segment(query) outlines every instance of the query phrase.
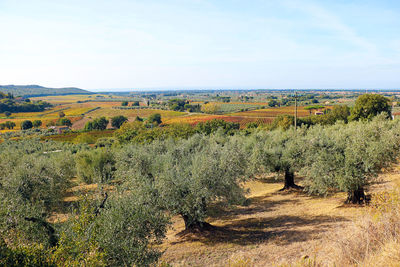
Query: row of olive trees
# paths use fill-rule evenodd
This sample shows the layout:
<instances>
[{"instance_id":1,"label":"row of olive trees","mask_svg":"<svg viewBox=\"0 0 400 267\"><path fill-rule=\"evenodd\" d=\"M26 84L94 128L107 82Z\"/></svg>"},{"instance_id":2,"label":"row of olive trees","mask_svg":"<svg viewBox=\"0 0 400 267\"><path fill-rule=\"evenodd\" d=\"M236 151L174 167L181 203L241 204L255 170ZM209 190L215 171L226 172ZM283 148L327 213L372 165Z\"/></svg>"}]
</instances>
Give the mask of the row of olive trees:
<instances>
[{"instance_id":1,"label":"row of olive trees","mask_svg":"<svg viewBox=\"0 0 400 267\"><path fill-rule=\"evenodd\" d=\"M314 194L326 194L332 189L348 192L348 197L347 201L353 203L360 203L365 199L364 190L377 176L383 169L391 166L396 160L400 146L400 124L397 120L393 121L386 119L386 115L382 114L371 121L358 121L347 124L341 123L331 126L325 126L317 125L309 128L303 127L296 131L292 128L286 131L280 130L266 132L260 131L251 136L253 142L250 165L255 175L267 172L283 173L285 183L283 189L301 188L294 183L294 174L298 173L305 177L304 185L307 192Z\"/></svg>"}]
</instances>

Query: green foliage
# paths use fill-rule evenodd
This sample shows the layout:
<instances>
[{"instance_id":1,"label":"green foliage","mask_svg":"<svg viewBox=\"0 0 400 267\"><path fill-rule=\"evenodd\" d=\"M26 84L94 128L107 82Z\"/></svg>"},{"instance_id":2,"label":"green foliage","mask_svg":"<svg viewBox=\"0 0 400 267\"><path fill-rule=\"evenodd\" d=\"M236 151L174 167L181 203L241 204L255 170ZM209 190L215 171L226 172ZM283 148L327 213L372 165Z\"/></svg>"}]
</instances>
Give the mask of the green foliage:
<instances>
[{"instance_id":1,"label":"green foliage","mask_svg":"<svg viewBox=\"0 0 400 267\"><path fill-rule=\"evenodd\" d=\"M0 99L0 113L7 112L12 112L16 113L21 112L39 112L44 110L52 105L48 103L43 101L32 102L20 101L16 101L15 99L5 98L4 99Z\"/></svg>"},{"instance_id":2,"label":"green foliage","mask_svg":"<svg viewBox=\"0 0 400 267\"><path fill-rule=\"evenodd\" d=\"M156 262L161 254L153 245L159 244L164 237L169 221L164 212L158 208L157 198L156 200L146 193L136 189L135 192L126 192L123 194L114 194L103 199L105 205L96 208L86 199L81 203L79 211L72 218L61 234L60 242L53 254L53 260L61 266L148 266Z\"/></svg>"},{"instance_id":3,"label":"green foliage","mask_svg":"<svg viewBox=\"0 0 400 267\"><path fill-rule=\"evenodd\" d=\"M116 141L117 140L111 137L104 137L96 140L95 145L96 148L100 148L104 147L109 148L113 146L113 145Z\"/></svg>"},{"instance_id":4,"label":"green foliage","mask_svg":"<svg viewBox=\"0 0 400 267\"><path fill-rule=\"evenodd\" d=\"M0 129L5 129L5 128L9 129L13 129L16 125L14 122L10 121L6 121L5 123L1 123L0 125Z\"/></svg>"},{"instance_id":5,"label":"green foliage","mask_svg":"<svg viewBox=\"0 0 400 267\"><path fill-rule=\"evenodd\" d=\"M271 107L275 107L279 105L278 101L274 100L276 99L272 99L268 101L268 106Z\"/></svg>"},{"instance_id":6,"label":"green foliage","mask_svg":"<svg viewBox=\"0 0 400 267\"><path fill-rule=\"evenodd\" d=\"M161 254L155 245L160 244L165 235L169 221L164 211L160 209L159 199L154 198L150 191L135 188L130 192L126 192L112 196L96 219L97 236L96 238L99 245L105 253L105 258L108 266L150 266L158 260Z\"/></svg>"},{"instance_id":7,"label":"green foliage","mask_svg":"<svg viewBox=\"0 0 400 267\"><path fill-rule=\"evenodd\" d=\"M94 208L86 198L80 205L79 213L77 210L70 221L67 224L61 234L59 242L52 255L52 260L59 266L107 266L105 260L105 254L100 247L97 240L97 230L95 224L96 214Z\"/></svg>"},{"instance_id":8,"label":"green foliage","mask_svg":"<svg viewBox=\"0 0 400 267\"><path fill-rule=\"evenodd\" d=\"M390 100L382 95L376 94L365 94L358 97L353 108L351 112L350 120L368 119L369 120L383 112L389 117L391 116L391 111Z\"/></svg>"},{"instance_id":9,"label":"green foliage","mask_svg":"<svg viewBox=\"0 0 400 267\"><path fill-rule=\"evenodd\" d=\"M32 122L30 120L26 120L22 122L21 125L21 129L24 130L31 129L33 126Z\"/></svg>"},{"instance_id":10,"label":"green foliage","mask_svg":"<svg viewBox=\"0 0 400 267\"><path fill-rule=\"evenodd\" d=\"M204 122L201 122L197 124L195 130L199 133L210 135L210 134L215 132L219 129L222 129L225 134L231 135L235 133L240 127L239 123L226 122L225 120L218 119L215 119Z\"/></svg>"},{"instance_id":11,"label":"green foliage","mask_svg":"<svg viewBox=\"0 0 400 267\"><path fill-rule=\"evenodd\" d=\"M88 122L87 122L84 128L86 131L97 130L104 130L106 129L109 122L105 117L100 117Z\"/></svg>"},{"instance_id":12,"label":"green foliage","mask_svg":"<svg viewBox=\"0 0 400 267\"><path fill-rule=\"evenodd\" d=\"M129 142L131 140L141 133L146 129L144 125L139 121L133 121L135 122L127 123L123 124L114 134L115 138L121 143Z\"/></svg>"},{"instance_id":13,"label":"green foliage","mask_svg":"<svg viewBox=\"0 0 400 267\"><path fill-rule=\"evenodd\" d=\"M300 158L304 159L304 166L301 172L307 176L306 180L307 190L312 193L320 193L325 194L331 188L335 188L339 190L351 193L358 190L362 189L375 179L382 169L388 167L396 160L397 152L400 147L399 129L400 125L396 122L391 122L387 120L382 115L370 122L354 122L347 125L339 124L329 127L325 127L317 126L310 129L302 138L300 142L303 146Z\"/></svg>"},{"instance_id":14,"label":"green foliage","mask_svg":"<svg viewBox=\"0 0 400 267\"><path fill-rule=\"evenodd\" d=\"M148 122L154 124L158 125L162 123L161 116L161 114L157 113L153 113L155 114L151 114L148 118Z\"/></svg>"},{"instance_id":15,"label":"green foliage","mask_svg":"<svg viewBox=\"0 0 400 267\"><path fill-rule=\"evenodd\" d=\"M9 117L13 114L11 112L7 111L5 113L4 111L4 115L7 117Z\"/></svg>"},{"instance_id":16,"label":"green foliage","mask_svg":"<svg viewBox=\"0 0 400 267\"><path fill-rule=\"evenodd\" d=\"M292 149L296 146L296 133L293 129L284 131L286 130L281 128L273 131L261 131L255 132L252 136L248 137L250 144L249 149L251 150L250 163L250 169L253 174L258 174L274 172L281 173L289 172L293 173L297 170L294 162L298 161L296 150Z\"/></svg>"},{"instance_id":17,"label":"green foliage","mask_svg":"<svg viewBox=\"0 0 400 267\"><path fill-rule=\"evenodd\" d=\"M342 105L337 105L332 108L333 109L328 109L326 110L326 114L322 115L315 115L299 119L299 124L313 125L317 124L328 125L332 125L336 123L338 121L342 121L346 123L348 122L348 118L350 115L350 109L348 106Z\"/></svg>"},{"instance_id":18,"label":"green foliage","mask_svg":"<svg viewBox=\"0 0 400 267\"><path fill-rule=\"evenodd\" d=\"M121 104L121 106L128 106L128 101L123 101Z\"/></svg>"},{"instance_id":19,"label":"green foliage","mask_svg":"<svg viewBox=\"0 0 400 267\"><path fill-rule=\"evenodd\" d=\"M312 106L308 106L304 107L305 110L309 110L311 112L313 110L318 109L322 109L326 107L323 105L310 105Z\"/></svg>"},{"instance_id":20,"label":"green foliage","mask_svg":"<svg viewBox=\"0 0 400 267\"><path fill-rule=\"evenodd\" d=\"M96 138L90 133L80 133L82 134L78 134L75 138L73 138L72 142L76 144L94 144L96 142Z\"/></svg>"},{"instance_id":21,"label":"green foliage","mask_svg":"<svg viewBox=\"0 0 400 267\"><path fill-rule=\"evenodd\" d=\"M38 128L42 125L42 121L40 120L34 120L32 123L33 127Z\"/></svg>"},{"instance_id":22,"label":"green foliage","mask_svg":"<svg viewBox=\"0 0 400 267\"><path fill-rule=\"evenodd\" d=\"M292 126L294 126L294 116L290 115L278 115L273 121L269 127L271 129L278 129L287 130Z\"/></svg>"},{"instance_id":23,"label":"green foliage","mask_svg":"<svg viewBox=\"0 0 400 267\"><path fill-rule=\"evenodd\" d=\"M0 238L0 266L5 266L14 267L12 266L35 267L40 266L47 267L56 266L49 258L49 251L45 249L42 245L33 244L29 246L19 246L15 248L9 248L2 238Z\"/></svg>"},{"instance_id":24,"label":"green foliage","mask_svg":"<svg viewBox=\"0 0 400 267\"><path fill-rule=\"evenodd\" d=\"M120 115L118 116L112 117L111 119L111 123L112 127L119 129L124 123L128 121L128 118L124 116Z\"/></svg>"},{"instance_id":25,"label":"green foliage","mask_svg":"<svg viewBox=\"0 0 400 267\"><path fill-rule=\"evenodd\" d=\"M105 149L95 149L97 150L83 151L76 154L75 159L78 177L84 182L88 184L97 183L104 183L108 182L113 179L115 170L115 162L114 155L111 150Z\"/></svg>"},{"instance_id":26,"label":"green foliage","mask_svg":"<svg viewBox=\"0 0 400 267\"><path fill-rule=\"evenodd\" d=\"M71 120L65 117L62 117L58 119L57 124L59 126L68 126L68 127L72 126L72 124Z\"/></svg>"},{"instance_id":27,"label":"green foliage","mask_svg":"<svg viewBox=\"0 0 400 267\"><path fill-rule=\"evenodd\" d=\"M158 198L164 207L173 214L181 215L184 220L188 229L195 227L201 227L207 214L207 207L209 203L217 200L229 203L239 203L244 200L243 190L240 186L240 182L244 181L247 162L239 142L235 139L229 139L196 135L186 140L174 141L170 139L164 142L156 141L151 144L143 146L126 146L117 156L117 177L125 181L127 188L148 187L152 188L154 196Z\"/></svg>"},{"instance_id":28,"label":"green foliage","mask_svg":"<svg viewBox=\"0 0 400 267\"><path fill-rule=\"evenodd\" d=\"M66 152L48 153L35 153L23 155L21 149L11 149L0 154L0 232L5 233L7 235L11 232L24 233L23 238L28 241L35 241L45 244L55 244L56 238L50 224L46 222L47 217L57 208L61 205L62 197L69 185L69 180L74 174L75 168L71 154Z\"/></svg>"},{"instance_id":29,"label":"green foliage","mask_svg":"<svg viewBox=\"0 0 400 267\"><path fill-rule=\"evenodd\" d=\"M168 106L170 110L179 111L184 111L185 109L185 105L189 103L187 100L177 99L172 99L168 101Z\"/></svg>"},{"instance_id":30,"label":"green foliage","mask_svg":"<svg viewBox=\"0 0 400 267\"><path fill-rule=\"evenodd\" d=\"M36 85L28 85L24 86L16 85L7 85L5 86L0 86L0 91L7 93L12 96L12 95L19 96L34 96L55 95L78 94L88 94L89 92L85 90L76 88L49 88Z\"/></svg>"}]
</instances>

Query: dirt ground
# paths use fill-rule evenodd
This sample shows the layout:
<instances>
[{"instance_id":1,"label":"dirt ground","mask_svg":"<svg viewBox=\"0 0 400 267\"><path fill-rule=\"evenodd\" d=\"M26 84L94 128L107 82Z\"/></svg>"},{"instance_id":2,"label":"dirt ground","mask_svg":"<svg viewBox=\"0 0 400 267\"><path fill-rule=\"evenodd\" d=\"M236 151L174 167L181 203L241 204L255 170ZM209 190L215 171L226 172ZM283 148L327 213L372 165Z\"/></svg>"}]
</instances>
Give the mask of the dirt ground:
<instances>
[{"instance_id":1,"label":"dirt ground","mask_svg":"<svg viewBox=\"0 0 400 267\"><path fill-rule=\"evenodd\" d=\"M203 234L179 235L184 229L183 221L178 217L174 218L173 228L168 232L166 240L162 246L164 253L161 260L175 266L298 266L300 262L304 262L311 259L325 266L332 266L338 256L336 249L338 238L347 231L351 231L351 227L359 216L368 210L365 206L351 206L343 204L346 196L343 192L326 197L313 197L300 192L278 192L283 183L273 178L264 178L249 182L245 186L251 190L248 196L250 205L227 208L211 208L211 216L207 221L217 228ZM389 189L395 184L399 185L400 177L399 167L381 176L378 182L370 187L368 194Z\"/></svg>"}]
</instances>

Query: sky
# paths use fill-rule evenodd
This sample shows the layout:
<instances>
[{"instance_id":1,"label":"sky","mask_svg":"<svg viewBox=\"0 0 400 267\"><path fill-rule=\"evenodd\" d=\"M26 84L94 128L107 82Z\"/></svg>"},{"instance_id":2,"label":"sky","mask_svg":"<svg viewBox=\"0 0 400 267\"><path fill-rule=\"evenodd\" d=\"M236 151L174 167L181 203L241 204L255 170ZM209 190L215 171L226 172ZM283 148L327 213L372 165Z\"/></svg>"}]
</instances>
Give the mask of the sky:
<instances>
[{"instance_id":1,"label":"sky","mask_svg":"<svg viewBox=\"0 0 400 267\"><path fill-rule=\"evenodd\" d=\"M265 89L350 88L354 89L373 88L400 89L400 1L378 0L296 0L141 0L0 0L0 84L37 84L50 87L64 87L73 86L91 90L152 89Z\"/></svg>"}]
</instances>

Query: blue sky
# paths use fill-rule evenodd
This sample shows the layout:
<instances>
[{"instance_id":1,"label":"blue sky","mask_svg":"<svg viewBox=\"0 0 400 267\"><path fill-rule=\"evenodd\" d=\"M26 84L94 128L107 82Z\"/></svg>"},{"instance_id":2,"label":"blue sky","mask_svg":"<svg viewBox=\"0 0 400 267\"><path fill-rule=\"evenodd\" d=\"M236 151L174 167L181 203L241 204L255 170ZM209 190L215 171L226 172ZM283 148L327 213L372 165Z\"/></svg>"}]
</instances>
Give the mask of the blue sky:
<instances>
[{"instance_id":1,"label":"blue sky","mask_svg":"<svg viewBox=\"0 0 400 267\"><path fill-rule=\"evenodd\" d=\"M37 84L56 87L73 86L89 89L132 88L315 88L400 88L400 1L372 1L260 0L238 1L213 0L145 0L139 1L127 0L0 0L0 84Z\"/></svg>"}]
</instances>

